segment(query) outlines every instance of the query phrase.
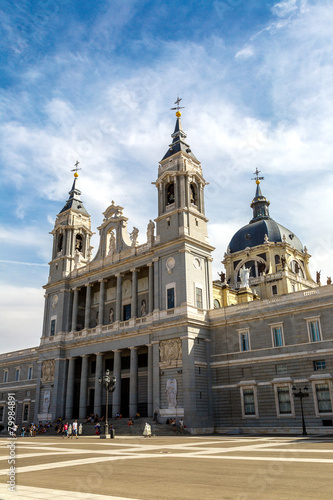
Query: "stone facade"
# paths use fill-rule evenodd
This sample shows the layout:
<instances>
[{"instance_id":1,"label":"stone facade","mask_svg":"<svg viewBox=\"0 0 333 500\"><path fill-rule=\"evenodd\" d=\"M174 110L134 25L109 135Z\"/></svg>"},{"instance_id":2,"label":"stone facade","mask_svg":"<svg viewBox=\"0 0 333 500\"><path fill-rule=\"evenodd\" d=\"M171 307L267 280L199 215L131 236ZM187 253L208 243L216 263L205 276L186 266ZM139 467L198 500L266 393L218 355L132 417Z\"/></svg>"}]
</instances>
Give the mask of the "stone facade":
<instances>
[{"instance_id":1,"label":"stone facade","mask_svg":"<svg viewBox=\"0 0 333 500\"><path fill-rule=\"evenodd\" d=\"M118 412L132 418L138 410L142 416L152 416L156 410L162 423L169 417L183 418L191 433L258 431L285 432L300 430L299 401L293 399L292 386L308 385L310 394L305 403L306 419L314 433L332 429L332 411L333 337L330 325L332 321L332 284L320 288L312 279L308 270L309 254L299 246L295 251L292 241L269 241L268 237L252 247L225 253L226 274L213 284L211 272L212 248L208 241L204 201L205 182L201 166L188 145L178 114L172 143L159 166L156 184L158 196L158 217L148 222L144 243L139 243L140 236L136 227L129 233L123 208L113 202L106 210L99 229L100 243L94 259L90 239L92 234L90 216L81 202L77 171L68 201L55 220L49 278L45 288L45 304L43 328L40 347L0 355L0 423L7 423L6 404L8 393L15 393L17 404L17 423L45 420L84 418L90 413L105 414L106 396L97 379L108 369L117 377L116 389L109 400L109 411L114 417ZM253 264L252 276L247 277L246 262ZM278 286L272 290L271 280L278 282Z\"/></svg>"}]
</instances>

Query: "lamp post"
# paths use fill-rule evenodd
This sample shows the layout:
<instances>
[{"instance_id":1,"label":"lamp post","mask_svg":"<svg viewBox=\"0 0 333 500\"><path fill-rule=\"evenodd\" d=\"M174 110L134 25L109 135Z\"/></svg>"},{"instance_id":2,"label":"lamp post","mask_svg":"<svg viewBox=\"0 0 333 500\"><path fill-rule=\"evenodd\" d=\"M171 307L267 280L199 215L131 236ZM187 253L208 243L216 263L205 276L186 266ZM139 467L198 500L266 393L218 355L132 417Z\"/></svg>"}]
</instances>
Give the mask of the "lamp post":
<instances>
[{"instance_id":1,"label":"lamp post","mask_svg":"<svg viewBox=\"0 0 333 500\"><path fill-rule=\"evenodd\" d=\"M307 435L307 434L304 417L303 406L303 398L305 398L309 396L308 387L306 386L305 385L302 392L302 388L297 389L295 385L292 388L294 398L298 398L300 399L301 407L302 425L303 431L302 430L302 435Z\"/></svg>"},{"instance_id":2,"label":"lamp post","mask_svg":"<svg viewBox=\"0 0 333 500\"><path fill-rule=\"evenodd\" d=\"M108 400L109 392L114 392L114 391L116 387L116 378L115 376L111 377L109 369L107 369L104 376L100 376L98 380L100 385L105 388L106 392L106 413L105 432L105 436L100 435L101 438L110 438L108 422Z\"/></svg>"}]
</instances>

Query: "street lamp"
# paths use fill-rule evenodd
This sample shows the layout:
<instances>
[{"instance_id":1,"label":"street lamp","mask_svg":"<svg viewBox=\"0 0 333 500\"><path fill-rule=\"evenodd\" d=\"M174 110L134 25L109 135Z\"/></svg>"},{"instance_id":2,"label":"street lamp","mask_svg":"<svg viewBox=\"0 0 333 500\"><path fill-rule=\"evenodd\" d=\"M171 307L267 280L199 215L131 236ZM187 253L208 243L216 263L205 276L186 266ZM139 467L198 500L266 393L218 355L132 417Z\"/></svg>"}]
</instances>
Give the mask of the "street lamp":
<instances>
[{"instance_id":1,"label":"street lamp","mask_svg":"<svg viewBox=\"0 0 333 500\"><path fill-rule=\"evenodd\" d=\"M307 434L304 417L303 406L303 398L307 397L309 396L308 387L304 385L303 392L301 388L297 389L296 386L294 386L292 387L293 395L294 397L300 399L301 406L302 424L303 429L302 434L303 435L307 435Z\"/></svg>"},{"instance_id":2,"label":"street lamp","mask_svg":"<svg viewBox=\"0 0 333 500\"><path fill-rule=\"evenodd\" d=\"M109 392L114 392L114 391L116 387L116 378L115 376L111 377L109 369L107 369L104 376L100 376L98 380L100 385L105 388L106 392L106 413L105 432L105 436L100 435L101 438L110 438L108 422L108 400Z\"/></svg>"}]
</instances>

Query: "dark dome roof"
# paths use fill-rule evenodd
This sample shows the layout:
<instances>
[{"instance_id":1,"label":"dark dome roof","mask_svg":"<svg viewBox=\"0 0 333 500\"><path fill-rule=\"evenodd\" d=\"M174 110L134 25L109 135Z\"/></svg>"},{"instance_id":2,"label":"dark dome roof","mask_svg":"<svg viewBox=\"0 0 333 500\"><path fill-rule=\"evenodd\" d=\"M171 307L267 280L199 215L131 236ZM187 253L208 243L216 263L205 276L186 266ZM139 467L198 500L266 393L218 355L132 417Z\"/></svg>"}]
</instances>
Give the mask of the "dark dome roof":
<instances>
[{"instance_id":1,"label":"dark dome roof","mask_svg":"<svg viewBox=\"0 0 333 500\"><path fill-rule=\"evenodd\" d=\"M301 242L295 234L269 217L251 222L237 231L229 243L230 252L233 253L243 250L247 247L254 247L258 245L264 244L265 235L267 235L270 242L282 242L284 234L287 242L293 247L300 251L303 251L303 247Z\"/></svg>"}]
</instances>

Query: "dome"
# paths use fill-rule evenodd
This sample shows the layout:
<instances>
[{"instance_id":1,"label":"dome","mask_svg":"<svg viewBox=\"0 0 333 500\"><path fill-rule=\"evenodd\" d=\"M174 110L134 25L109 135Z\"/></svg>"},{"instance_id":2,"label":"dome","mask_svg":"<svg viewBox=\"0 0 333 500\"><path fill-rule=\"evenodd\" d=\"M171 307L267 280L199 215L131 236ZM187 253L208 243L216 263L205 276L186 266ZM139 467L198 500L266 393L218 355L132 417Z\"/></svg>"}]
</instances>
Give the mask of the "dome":
<instances>
[{"instance_id":1,"label":"dome","mask_svg":"<svg viewBox=\"0 0 333 500\"><path fill-rule=\"evenodd\" d=\"M253 247L264 244L267 240L270 242L286 242L298 251L303 252L303 247L301 242L294 233L276 222L269 216L269 207L270 203L263 195L260 188L260 181L264 178L259 176L259 172L256 168L255 177L257 187L255 196L250 206L253 210L253 217L251 221L235 233L229 244L230 253L234 253L243 250L248 247Z\"/></svg>"},{"instance_id":2,"label":"dome","mask_svg":"<svg viewBox=\"0 0 333 500\"><path fill-rule=\"evenodd\" d=\"M303 247L301 242L297 236L290 230L279 224L269 217L255 221L252 221L248 224L237 231L232 238L229 244L230 253L234 253L243 250L247 247L253 247L264 244L265 240L265 235L267 235L269 242L283 242L285 236L285 241L293 247L302 252L303 252Z\"/></svg>"}]
</instances>

